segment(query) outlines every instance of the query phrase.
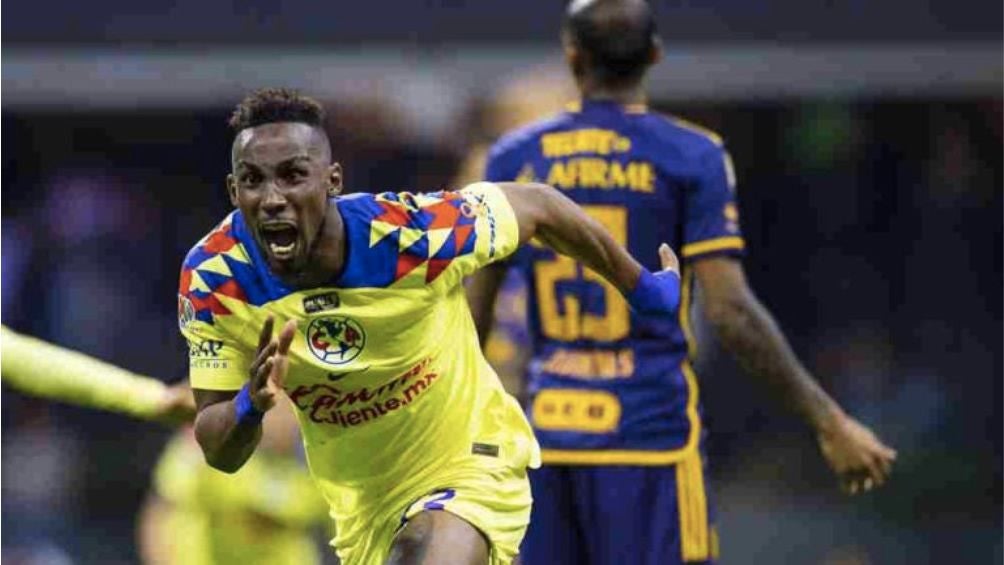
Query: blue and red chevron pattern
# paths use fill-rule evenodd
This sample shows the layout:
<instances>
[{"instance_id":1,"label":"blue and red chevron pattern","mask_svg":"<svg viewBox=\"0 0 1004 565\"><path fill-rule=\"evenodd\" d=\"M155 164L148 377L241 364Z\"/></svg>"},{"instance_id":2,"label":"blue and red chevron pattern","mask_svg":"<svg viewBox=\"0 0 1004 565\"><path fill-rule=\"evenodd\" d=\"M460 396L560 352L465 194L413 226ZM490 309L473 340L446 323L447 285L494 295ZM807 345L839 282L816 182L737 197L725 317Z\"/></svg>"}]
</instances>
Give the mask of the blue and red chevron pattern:
<instances>
[{"instance_id":1,"label":"blue and red chevron pattern","mask_svg":"<svg viewBox=\"0 0 1004 565\"><path fill-rule=\"evenodd\" d=\"M272 277L267 276L267 268L261 260L252 241L242 241L243 221L239 212L234 212L190 251L183 264L179 286L179 294L190 302L194 310L194 318L212 324L215 316L232 314L230 310L221 299L225 297L255 306L259 306L287 294L288 290L278 286Z\"/></svg>"},{"instance_id":2,"label":"blue and red chevron pattern","mask_svg":"<svg viewBox=\"0 0 1004 565\"><path fill-rule=\"evenodd\" d=\"M474 252L477 239L475 226L478 210L460 194L453 192L441 192L426 194L405 193L360 194L340 199L339 203L349 240L349 261L339 281L339 286L356 287L418 286L434 282L456 258Z\"/></svg>"},{"instance_id":3,"label":"blue and red chevron pattern","mask_svg":"<svg viewBox=\"0 0 1004 565\"><path fill-rule=\"evenodd\" d=\"M345 288L384 288L394 285L402 287L422 286L434 282L457 258L474 252L477 240L476 228L477 204L469 202L460 193L440 192L431 194L394 193L350 195L337 200L347 236L347 254L343 272L330 285ZM293 290L284 286L271 272L247 229L240 211L235 211L190 251L183 264L179 289L180 298L189 302L195 318L211 324L216 316L232 314L225 301L236 300L256 307L288 295Z\"/></svg>"}]
</instances>

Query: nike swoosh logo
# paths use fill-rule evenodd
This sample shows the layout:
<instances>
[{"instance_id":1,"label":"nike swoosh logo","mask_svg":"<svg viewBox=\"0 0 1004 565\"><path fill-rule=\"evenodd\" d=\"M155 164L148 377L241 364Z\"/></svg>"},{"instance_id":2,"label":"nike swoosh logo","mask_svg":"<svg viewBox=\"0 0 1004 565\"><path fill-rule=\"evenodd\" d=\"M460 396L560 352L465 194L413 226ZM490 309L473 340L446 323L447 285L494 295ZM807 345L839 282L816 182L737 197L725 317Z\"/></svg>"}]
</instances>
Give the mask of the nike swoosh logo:
<instances>
[{"instance_id":1,"label":"nike swoosh logo","mask_svg":"<svg viewBox=\"0 0 1004 565\"><path fill-rule=\"evenodd\" d=\"M350 375L364 372L370 368L365 366L365 368L355 371L341 373L327 372L327 379L331 382L335 382L340 380Z\"/></svg>"}]
</instances>

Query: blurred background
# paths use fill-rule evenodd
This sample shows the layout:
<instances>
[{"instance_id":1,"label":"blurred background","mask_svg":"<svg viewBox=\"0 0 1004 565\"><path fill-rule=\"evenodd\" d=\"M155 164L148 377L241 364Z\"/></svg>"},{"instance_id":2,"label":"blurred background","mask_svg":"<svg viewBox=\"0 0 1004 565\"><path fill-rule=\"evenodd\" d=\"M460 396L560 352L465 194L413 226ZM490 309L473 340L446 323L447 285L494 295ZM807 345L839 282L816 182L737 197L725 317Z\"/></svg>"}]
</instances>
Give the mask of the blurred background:
<instances>
[{"instance_id":1,"label":"blurred background","mask_svg":"<svg viewBox=\"0 0 1004 565\"><path fill-rule=\"evenodd\" d=\"M779 320L800 356L844 406L900 450L893 482L875 493L853 499L840 496L808 430L706 342L699 366L710 438L711 474L721 531L722 563L999 563L1002 559L1002 147L1002 3L969 0L806 2L654 2L668 56L651 74L652 106L720 131L734 157L748 253L744 263L754 288ZM79 4L39 0L8 5L2 24L2 254L2 323L168 382L183 379L188 364L176 320L177 277L183 256L229 209L223 182L229 168L228 112L248 90L263 86L295 86L325 102L334 149L351 191L436 190L478 176L478 155L501 131L555 111L575 96L560 57L558 26L563 3L528 0L329 3L93 0ZM11 563L137 563L136 519L171 431L117 416L38 401L4 388L2 399L2 559ZM501 359L516 352L496 346Z\"/></svg>"}]
</instances>

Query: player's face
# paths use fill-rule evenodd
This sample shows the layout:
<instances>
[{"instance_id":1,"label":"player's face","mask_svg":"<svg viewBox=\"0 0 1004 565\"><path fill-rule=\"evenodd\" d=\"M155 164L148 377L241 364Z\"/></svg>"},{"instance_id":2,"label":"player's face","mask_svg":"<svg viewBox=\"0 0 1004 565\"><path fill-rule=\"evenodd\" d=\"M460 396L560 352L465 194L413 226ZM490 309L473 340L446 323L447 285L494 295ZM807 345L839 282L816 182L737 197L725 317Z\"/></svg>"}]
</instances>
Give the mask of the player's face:
<instances>
[{"instance_id":1,"label":"player's face","mask_svg":"<svg viewBox=\"0 0 1004 565\"><path fill-rule=\"evenodd\" d=\"M247 224L267 259L271 269L279 276L295 275L306 267L312 250L321 232L328 206L328 196L341 191L341 170L338 164L330 164L330 153L323 135L306 124L294 123L273 123L246 129L240 132L233 146L233 172L227 179L232 203L241 210Z\"/></svg>"}]
</instances>

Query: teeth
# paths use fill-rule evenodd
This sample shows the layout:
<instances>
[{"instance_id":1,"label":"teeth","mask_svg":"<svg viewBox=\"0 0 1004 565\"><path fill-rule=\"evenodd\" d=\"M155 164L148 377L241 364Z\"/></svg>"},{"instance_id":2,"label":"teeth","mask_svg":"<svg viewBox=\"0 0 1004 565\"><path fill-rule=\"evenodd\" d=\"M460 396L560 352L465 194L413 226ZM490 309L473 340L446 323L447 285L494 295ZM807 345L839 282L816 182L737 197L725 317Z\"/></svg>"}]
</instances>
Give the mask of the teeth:
<instances>
[{"instance_id":1,"label":"teeth","mask_svg":"<svg viewBox=\"0 0 1004 565\"><path fill-rule=\"evenodd\" d=\"M291 254L295 246L295 242L285 246L280 245L276 243L269 243L270 248L273 254L277 256L282 256Z\"/></svg>"}]
</instances>

